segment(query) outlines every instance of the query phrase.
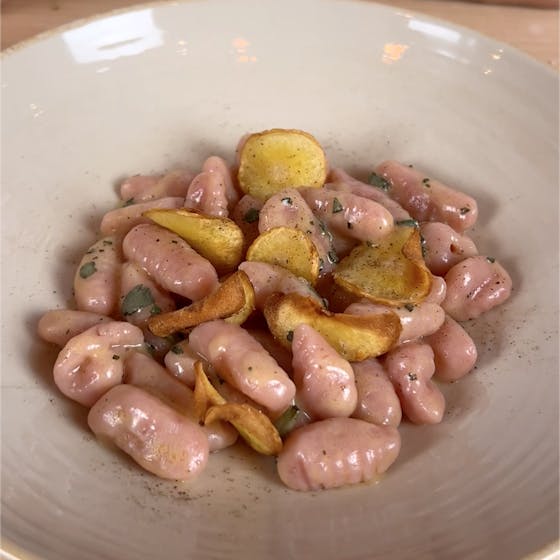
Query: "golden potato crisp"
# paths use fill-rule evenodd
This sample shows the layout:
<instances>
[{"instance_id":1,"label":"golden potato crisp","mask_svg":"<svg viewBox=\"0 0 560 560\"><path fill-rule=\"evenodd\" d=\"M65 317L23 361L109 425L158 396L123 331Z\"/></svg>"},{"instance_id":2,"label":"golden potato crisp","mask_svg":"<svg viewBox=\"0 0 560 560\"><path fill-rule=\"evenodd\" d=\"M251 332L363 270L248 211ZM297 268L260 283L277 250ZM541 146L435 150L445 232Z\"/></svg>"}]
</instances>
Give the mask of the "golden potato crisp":
<instances>
[{"instance_id":1,"label":"golden potato crisp","mask_svg":"<svg viewBox=\"0 0 560 560\"><path fill-rule=\"evenodd\" d=\"M251 261L258 261L274 265L282 266L294 274L303 278L312 284L316 282L319 274L320 260L317 250L309 235L298 229L286 227L277 227L264 232L256 238L247 251L246 260Z\"/></svg>"},{"instance_id":2,"label":"golden potato crisp","mask_svg":"<svg viewBox=\"0 0 560 560\"><path fill-rule=\"evenodd\" d=\"M326 180L327 166L325 155L321 146L313 136L301 130L285 129L273 129L249 135L242 147L239 157L238 182L244 192L264 201L277 192L286 188L302 186L322 187Z\"/></svg>"},{"instance_id":3,"label":"golden potato crisp","mask_svg":"<svg viewBox=\"0 0 560 560\"><path fill-rule=\"evenodd\" d=\"M424 300L431 288L432 276L425 264L422 255L420 233L417 227L400 226L395 228L391 234L376 244L364 243L357 247L339 263L333 274L335 283L351 294L368 299L373 302L396 307L408 304L417 304Z\"/></svg>"},{"instance_id":4,"label":"golden potato crisp","mask_svg":"<svg viewBox=\"0 0 560 560\"><path fill-rule=\"evenodd\" d=\"M331 313L314 300L296 293L282 294L276 293L269 297L265 305L264 314L270 330L276 339L290 349L294 330L299 324L307 324L317 330L342 357L349 361L360 361L383 354L398 342L401 331L401 324L398 315L392 311L388 311L362 316L339 313Z\"/></svg>"},{"instance_id":5,"label":"golden potato crisp","mask_svg":"<svg viewBox=\"0 0 560 560\"><path fill-rule=\"evenodd\" d=\"M152 316L148 322L148 327L155 336L165 337L176 332L191 328L203 322L220 319L237 324L243 323L255 308L255 293L248 277L243 271L238 270L223 281L216 290L204 298L180 309Z\"/></svg>"},{"instance_id":6,"label":"golden potato crisp","mask_svg":"<svg viewBox=\"0 0 560 560\"><path fill-rule=\"evenodd\" d=\"M143 216L147 217L159 225L174 232L187 241L190 246L201 255L210 261L220 275L235 269L242 259L244 241L242 232L235 222L229 219L205 215L185 208L178 209L154 209L144 212Z\"/></svg>"},{"instance_id":7,"label":"golden potato crisp","mask_svg":"<svg viewBox=\"0 0 560 560\"><path fill-rule=\"evenodd\" d=\"M257 452L266 455L278 455L282 449L282 441L278 431L267 416L259 410L247 404L230 403L211 407L207 412L205 418L205 425L219 420L226 421L232 424L236 429L244 440Z\"/></svg>"},{"instance_id":8,"label":"golden potato crisp","mask_svg":"<svg viewBox=\"0 0 560 560\"><path fill-rule=\"evenodd\" d=\"M202 362L198 361L194 364L195 376L194 399L194 408L197 419L201 421L205 419L206 413L210 405L221 405L226 404L226 400L222 397L210 382L203 367Z\"/></svg>"}]
</instances>

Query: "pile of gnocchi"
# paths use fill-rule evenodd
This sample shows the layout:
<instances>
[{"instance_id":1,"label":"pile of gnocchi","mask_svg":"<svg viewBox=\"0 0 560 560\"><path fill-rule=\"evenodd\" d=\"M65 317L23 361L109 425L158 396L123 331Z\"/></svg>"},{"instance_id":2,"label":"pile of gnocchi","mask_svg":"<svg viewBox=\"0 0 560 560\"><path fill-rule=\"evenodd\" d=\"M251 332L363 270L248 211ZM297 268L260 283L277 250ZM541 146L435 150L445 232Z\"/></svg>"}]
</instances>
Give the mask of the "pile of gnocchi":
<instances>
[{"instance_id":1,"label":"pile of gnocchi","mask_svg":"<svg viewBox=\"0 0 560 560\"><path fill-rule=\"evenodd\" d=\"M365 183L328 164L322 147L313 136L300 130L274 129L244 136L238 145L233 168L216 155L208 158L197 175L182 169L155 176L133 175L120 184L121 206L106 213L101 222L99 239L84 254L74 277L75 309L48 310L37 327L42 339L61 347L53 369L54 381L64 395L89 409L88 424L97 437L111 441L146 470L164 479L189 480L202 474L210 455L241 440L260 454L275 456L279 479L290 488L303 491L325 489L368 481L385 472L398 457L401 445L398 427L403 418L414 424L436 424L444 417L445 399L437 384L457 381L474 369L477 347L459 322L473 319L504 302L511 295L512 279L494 257L480 255L474 242L464 233L477 222L477 201L410 166L389 160L378 165Z\"/></svg>"}]
</instances>

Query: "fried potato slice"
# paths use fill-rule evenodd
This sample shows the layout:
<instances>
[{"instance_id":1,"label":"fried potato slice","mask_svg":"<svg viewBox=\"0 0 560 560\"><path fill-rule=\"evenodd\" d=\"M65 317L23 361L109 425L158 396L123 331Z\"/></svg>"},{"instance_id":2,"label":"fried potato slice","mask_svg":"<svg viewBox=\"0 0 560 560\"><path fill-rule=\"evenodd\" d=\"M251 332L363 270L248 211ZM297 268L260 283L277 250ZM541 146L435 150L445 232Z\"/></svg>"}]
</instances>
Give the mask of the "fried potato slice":
<instances>
[{"instance_id":1,"label":"fried potato slice","mask_svg":"<svg viewBox=\"0 0 560 560\"><path fill-rule=\"evenodd\" d=\"M238 182L244 192L262 200L266 200L275 193L288 187L307 186L322 187L326 181L327 163L323 149L313 136L301 130L287 129L273 129L249 135L242 147L239 156Z\"/></svg>"},{"instance_id":2,"label":"fried potato slice","mask_svg":"<svg viewBox=\"0 0 560 560\"><path fill-rule=\"evenodd\" d=\"M210 382L201 361L197 361L194 365L195 376L194 399L194 409L196 416L200 421L204 421L208 409L211 404L213 406L226 404L226 400L219 393Z\"/></svg>"},{"instance_id":3,"label":"fried potato slice","mask_svg":"<svg viewBox=\"0 0 560 560\"><path fill-rule=\"evenodd\" d=\"M286 227L275 227L259 235L247 250L246 260L263 262L269 264L281 266L296 275L302 277L312 284L316 282L319 275L320 265L320 258L317 250L309 235L299 229Z\"/></svg>"},{"instance_id":4,"label":"fried potato slice","mask_svg":"<svg viewBox=\"0 0 560 560\"><path fill-rule=\"evenodd\" d=\"M254 289L246 273L241 270L237 270L232 276L236 276L236 281L243 291L245 296L244 303L242 307L236 312L229 316L224 317L224 321L228 323L240 325L246 321L256 308L255 295Z\"/></svg>"},{"instance_id":5,"label":"fried potato slice","mask_svg":"<svg viewBox=\"0 0 560 560\"><path fill-rule=\"evenodd\" d=\"M203 423L208 424L220 420L229 422L234 426L244 440L257 452L266 455L278 455L282 449L282 440L277 430L268 417L261 411L247 404L229 403L220 405L209 407Z\"/></svg>"},{"instance_id":6,"label":"fried potato slice","mask_svg":"<svg viewBox=\"0 0 560 560\"><path fill-rule=\"evenodd\" d=\"M241 261L243 254L243 233L237 224L228 218L224 218L206 215L184 208L177 209L152 209L142 213L159 225L174 232L184 239L196 251L211 262L220 275L234 270Z\"/></svg>"},{"instance_id":7,"label":"fried potato slice","mask_svg":"<svg viewBox=\"0 0 560 560\"><path fill-rule=\"evenodd\" d=\"M283 294L276 293L271 295L265 304L264 313L268 326L274 337L286 347L290 348L294 329L301 324L308 324L318 331L340 355L349 361L360 361L383 354L397 343L401 332L401 324L398 315L392 311L360 316L341 313L332 313L325 309L312 299L295 293Z\"/></svg>"},{"instance_id":8,"label":"fried potato slice","mask_svg":"<svg viewBox=\"0 0 560 560\"><path fill-rule=\"evenodd\" d=\"M417 227L398 226L386 237L376 244L363 244L357 247L339 263L333 274L335 283L351 294L368 299L373 302L396 307L408 304L416 304L423 301L431 289L432 276L425 264L422 255L420 232Z\"/></svg>"},{"instance_id":9,"label":"fried potato slice","mask_svg":"<svg viewBox=\"0 0 560 560\"><path fill-rule=\"evenodd\" d=\"M244 271L238 270L223 281L216 290L204 298L195 302L190 305L177 310L152 316L148 322L148 327L153 334L160 337L165 337L176 332L184 330L214 319L223 319L238 324L243 323L255 308L255 295L251 282Z\"/></svg>"}]
</instances>

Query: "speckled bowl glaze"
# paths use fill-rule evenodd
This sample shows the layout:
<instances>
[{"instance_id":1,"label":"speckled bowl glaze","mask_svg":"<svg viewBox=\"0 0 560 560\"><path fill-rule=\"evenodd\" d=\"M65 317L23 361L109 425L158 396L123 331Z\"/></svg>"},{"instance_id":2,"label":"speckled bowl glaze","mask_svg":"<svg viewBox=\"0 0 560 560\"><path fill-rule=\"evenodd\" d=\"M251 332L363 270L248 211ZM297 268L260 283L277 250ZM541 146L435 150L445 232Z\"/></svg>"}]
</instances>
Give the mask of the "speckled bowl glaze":
<instances>
[{"instance_id":1,"label":"speckled bowl glaze","mask_svg":"<svg viewBox=\"0 0 560 560\"><path fill-rule=\"evenodd\" d=\"M225 559L502 559L553 557L558 530L558 82L555 74L520 53L466 30L419 15L364 2L300 0L279 1L218 1L152 4L81 23L16 47L3 55L2 230L2 527L5 549L18 556L62 560ZM290 491L279 483L273 460L262 460L240 447L212 457L206 473L188 485L157 480L120 454L95 442L85 423L86 411L61 396L53 385L51 369L57 350L37 340L35 323L45 309L65 306L71 299L71 279L80 255L94 237L101 214L116 204L115 184L123 175L164 170L180 164L196 169L207 155L216 154L232 159L236 142L243 133L273 127L297 127L313 133L323 144L331 162L363 177L380 160L392 158L408 162L478 198L481 211L474 237L482 252L499 257L512 275L515 288L510 303L467 325L481 354L476 370L462 381L444 388L449 406L442 424L429 427L402 426L403 448L399 459L378 484L305 494Z\"/></svg>"}]
</instances>

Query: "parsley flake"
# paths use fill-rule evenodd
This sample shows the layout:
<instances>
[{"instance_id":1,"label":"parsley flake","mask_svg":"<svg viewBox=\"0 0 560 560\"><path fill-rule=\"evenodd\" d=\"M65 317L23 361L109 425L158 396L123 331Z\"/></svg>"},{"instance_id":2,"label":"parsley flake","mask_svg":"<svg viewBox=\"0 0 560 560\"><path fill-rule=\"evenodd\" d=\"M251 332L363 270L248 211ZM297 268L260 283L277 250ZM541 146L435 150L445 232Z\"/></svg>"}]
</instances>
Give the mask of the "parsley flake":
<instances>
[{"instance_id":1,"label":"parsley flake","mask_svg":"<svg viewBox=\"0 0 560 560\"><path fill-rule=\"evenodd\" d=\"M286 337L289 342L293 342L294 332L293 330L289 330L286 336Z\"/></svg>"},{"instance_id":2,"label":"parsley flake","mask_svg":"<svg viewBox=\"0 0 560 560\"><path fill-rule=\"evenodd\" d=\"M178 355L183 354L184 352L182 347L178 345L176 345L171 348L171 352Z\"/></svg>"},{"instance_id":3,"label":"parsley flake","mask_svg":"<svg viewBox=\"0 0 560 560\"><path fill-rule=\"evenodd\" d=\"M426 240L422 234L420 234L420 239L422 256L424 259L427 255L428 251L427 247Z\"/></svg>"},{"instance_id":4,"label":"parsley flake","mask_svg":"<svg viewBox=\"0 0 560 560\"><path fill-rule=\"evenodd\" d=\"M391 184L388 180L374 172L372 172L368 178L368 183L373 186L387 192L391 189Z\"/></svg>"},{"instance_id":5,"label":"parsley flake","mask_svg":"<svg viewBox=\"0 0 560 560\"><path fill-rule=\"evenodd\" d=\"M464 215L468 213L471 209L468 207L463 207L459 209L460 215Z\"/></svg>"},{"instance_id":6,"label":"parsley flake","mask_svg":"<svg viewBox=\"0 0 560 560\"><path fill-rule=\"evenodd\" d=\"M82 279L86 279L91 276L97 271L95 262L91 261L90 261L81 266L79 270L79 274Z\"/></svg>"},{"instance_id":7,"label":"parsley flake","mask_svg":"<svg viewBox=\"0 0 560 560\"><path fill-rule=\"evenodd\" d=\"M335 264L339 262L339 259L335 251L333 250L332 250L327 253L327 257L329 261L333 264Z\"/></svg>"},{"instance_id":8,"label":"parsley flake","mask_svg":"<svg viewBox=\"0 0 560 560\"><path fill-rule=\"evenodd\" d=\"M291 206L293 203L291 197L285 197L281 199L281 203L287 206Z\"/></svg>"},{"instance_id":9,"label":"parsley flake","mask_svg":"<svg viewBox=\"0 0 560 560\"><path fill-rule=\"evenodd\" d=\"M419 227L419 224L417 220L413 219L404 219L406 220L402 220L395 222L395 225L399 226L410 227L415 227L415 228Z\"/></svg>"},{"instance_id":10,"label":"parsley flake","mask_svg":"<svg viewBox=\"0 0 560 560\"><path fill-rule=\"evenodd\" d=\"M486 259L488 262L493 263L494 263L496 259L494 257L488 256L487 255Z\"/></svg>"},{"instance_id":11,"label":"parsley flake","mask_svg":"<svg viewBox=\"0 0 560 560\"><path fill-rule=\"evenodd\" d=\"M343 206L338 199L338 198L335 197L333 200L332 211L333 214L338 213L344 210L344 208Z\"/></svg>"},{"instance_id":12,"label":"parsley flake","mask_svg":"<svg viewBox=\"0 0 560 560\"><path fill-rule=\"evenodd\" d=\"M319 221L319 226L323 234L327 234L329 233L327 228L324 222L323 221Z\"/></svg>"},{"instance_id":13,"label":"parsley flake","mask_svg":"<svg viewBox=\"0 0 560 560\"><path fill-rule=\"evenodd\" d=\"M416 374L412 372L409 372L407 375L408 379L411 381L416 381L418 378Z\"/></svg>"},{"instance_id":14,"label":"parsley flake","mask_svg":"<svg viewBox=\"0 0 560 560\"><path fill-rule=\"evenodd\" d=\"M274 422L274 424L281 438L286 435L295 427L296 421L300 412L299 408L295 404L286 409L284 413Z\"/></svg>"},{"instance_id":15,"label":"parsley flake","mask_svg":"<svg viewBox=\"0 0 560 560\"><path fill-rule=\"evenodd\" d=\"M148 306L155 304L151 291L148 287L141 284L137 285L128 292L124 298L121 305L121 311L123 316L131 315Z\"/></svg>"}]
</instances>

